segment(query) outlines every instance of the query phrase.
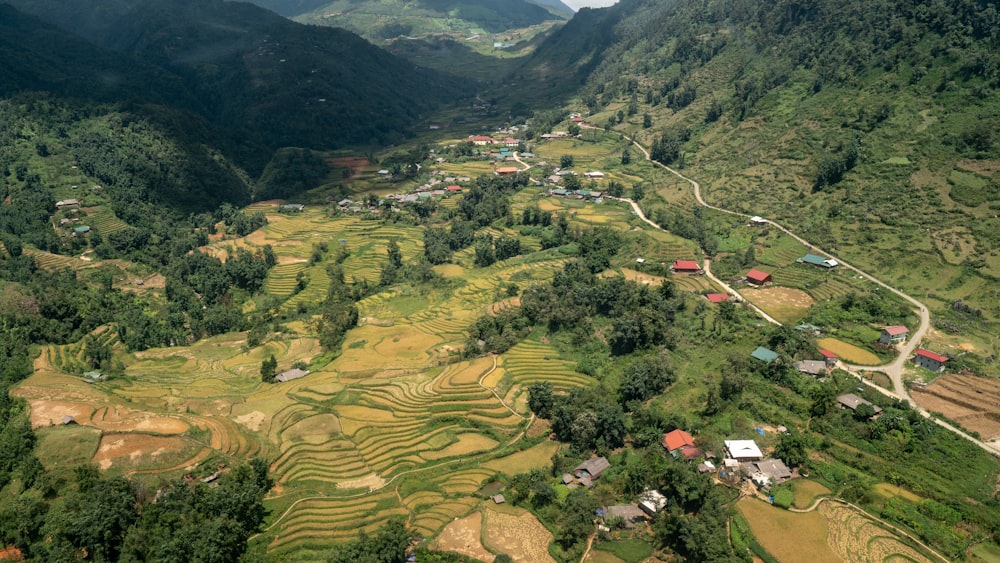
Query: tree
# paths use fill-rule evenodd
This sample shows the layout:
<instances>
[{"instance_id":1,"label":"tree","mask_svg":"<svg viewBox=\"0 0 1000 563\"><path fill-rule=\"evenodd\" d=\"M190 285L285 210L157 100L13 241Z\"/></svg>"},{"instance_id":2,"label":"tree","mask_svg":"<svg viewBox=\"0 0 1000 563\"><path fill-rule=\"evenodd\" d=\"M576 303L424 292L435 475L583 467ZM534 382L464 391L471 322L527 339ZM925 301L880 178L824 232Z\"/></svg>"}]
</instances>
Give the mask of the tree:
<instances>
[{"instance_id":1,"label":"tree","mask_svg":"<svg viewBox=\"0 0 1000 563\"><path fill-rule=\"evenodd\" d=\"M784 463L791 467L796 467L807 461L807 454L806 450L807 442L807 437L801 433L794 429L790 430L782 434L779 439L779 443L774 452L774 456L784 461Z\"/></svg>"},{"instance_id":2,"label":"tree","mask_svg":"<svg viewBox=\"0 0 1000 563\"><path fill-rule=\"evenodd\" d=\"M570 168L574 166L574 157L568 154L560 156L560 168Z\"/></svg>"},{"instance_id":3,"label":"tree","mask_svg":"<svg viewBox=\"0 0 1000 563\"><path fill-rule=\"evenodd\" d=\"M275 378L277 366L277 362L275 357L272 353L267 359L263 360L260 371L262 381L265 383L275 383Z\"/></svg>"},{"instance_id":4,"label":"tree","mask_svg":"<svg viewBox=\"0 0 1000 563\"><path fill-rule=\"evenodd\" d=\"M574 123L573 123L569 125L568 129L568 133L572 136L577 136L580 134L581 128L578 124Z\"/></svg>"},{"instance_id":5,"label":"tree","mask_svg":"<svg viewBox=\"0 0 1000 563\"><path fill-rule=\"evenodd\" d=\"M519 255L521 251L520 239L516 237L502 235L495 241L495 252L497 260L504 260Z\"/></svg>"},{"instance_id":6,"label":"tree","mask_svg":"<svg viewBox=\"0 0 1000 563\"><path fill-rule=\"evenodd\" d=\"M551 385L548 381L540 381L529 386L529 407L538 417L547 419L551 418L554 401L553 389Z\"/></svg>"},{"instance_id":7,"label":"tree","mask_svg":"<svg viewBox=\"0 0 1000 563\"><path fill-rule=\"evenodd\" d=\"M643 117L643 127L647 129L652 127L652 123L653 124L651 115L649 113L645 113Z\"/></svg>"},{"instance_id":8,"label":"tree","mask_svg":"<svg viewBox=\"0 0 1000 563\"><path fill-rule=\"evenodd\" d=\"M625 148L622 153L621 158L621 164L626 165L630 164L631 160L631 153L629 149Z\"/></svg>"},{"instance_id":9,"label":"tree","mask_svg":"<svg viewBox=\"0 0 1000 563\"><path fill-rule=\"evenodd\" d=\"M642 184L636 184L633 188L633 194L632 199L637 202L643 199L645 195L645 186Z\"/></svg>"},{"instance_id":10,"label":"tree","mask_svg":"<svg viewBox=\"0 0 1000 563\"><path fill-rule=\"evenodd\" d=\"M474 262L476 266L483 267L488 267L497 261L493 246L493 236L489 234L476 235L475 244L475 258Z\"/></svg>"},{"instance_id":11,"label":"tree","mask_svg":"<svg viewBox=\"0 0 1000 563\"><path fill-rule=\"evenodd\" d=\"M608 193L613 197L621 197L624 193L624 186L616 181L610 181L608 187Z\"/></svg>"}]
</instances>

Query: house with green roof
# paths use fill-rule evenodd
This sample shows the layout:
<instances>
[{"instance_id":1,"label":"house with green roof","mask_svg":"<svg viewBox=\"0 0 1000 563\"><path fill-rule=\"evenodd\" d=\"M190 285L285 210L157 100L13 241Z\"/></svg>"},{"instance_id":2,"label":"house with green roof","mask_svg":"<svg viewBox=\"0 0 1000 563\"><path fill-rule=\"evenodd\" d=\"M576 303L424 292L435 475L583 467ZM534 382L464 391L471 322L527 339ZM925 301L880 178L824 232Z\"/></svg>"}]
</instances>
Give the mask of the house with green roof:
<instances>
[{"instance_id":1,"label":"house with green roof","mask_svg":"<svg viewBox=\"0 0 1000 563\"><path fill-rule=\"evenodd\" d=\"M807 253L806 255L796 261L798 262L813 265L824 268L831 269L839 265L837 261L831 258L826 258L822 256Z\"/></svg>"},{"instance_id":2,"label":"house with green roof","mask_svg":"<svg viewBox=\"0 0 1000 563\"><path fill-rule=\"evenodd\" d=\"M751 356L754 358L764 362L770 364L779 358L779 354L769 349L759 346L752 352Z\"/></svg>"}]
</instances>

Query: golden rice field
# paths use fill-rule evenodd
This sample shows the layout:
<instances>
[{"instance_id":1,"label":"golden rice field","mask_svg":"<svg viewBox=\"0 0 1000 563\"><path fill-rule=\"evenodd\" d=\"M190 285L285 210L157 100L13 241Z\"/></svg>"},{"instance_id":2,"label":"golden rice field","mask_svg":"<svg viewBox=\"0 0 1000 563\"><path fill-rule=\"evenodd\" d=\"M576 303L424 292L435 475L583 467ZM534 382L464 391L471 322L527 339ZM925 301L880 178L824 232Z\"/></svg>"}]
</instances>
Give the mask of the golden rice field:
<instances>
[{"instance_id":1,"label":"golden rice field","mask_svg":"<svg viewBox=\"0 0 1000 563\"><path fill-rule=\"evenodd\" d=\"M453 282L418 291L401 286L359 301L361 322L347 337L340 356L301 379L273 385L260 382L260 363L273 353L282 372L297 361L311 362L323 353L307 319L247 350L243 332L222 335L184 346L149 350L125 356L125 377L90 384L83 378L85 349L81 344L46 347L36 362L36 373L15 390L32 406L32 423L42 431L44 459L55 463L55 449L71 440L81 443L74 456L86 458L113 474L177 476L198 467L263 455L278 485L266 502L272 516L259 539L275 554L302 556L356 536L359 529L373 531L391 515L405 516L415 530L430 537L458 515L468 514L481 502L474 492L504 468L542 466L551 458L554 442L521 451L506 447L518 441L529 420L524 386L545 377L561 388L592 384L553 348L536 341L523 342L503 357L458 361L454 353L464 346L468 326L494 304L513 277L522 288L547 281L567 260L561 253L548 251L531 253L484 268L471 269L460 264L442 267ZM327 218L319 209L292 216L272 214L270 225L244 238L213 241L204 251L225 258L237 248L255 249L269 243L280 259L264 284L265 292L284 299L286 311L324 299L329 281L326 268L344 245L352 252L342 264L347 278L377 280L388 242L395 239L407 261L423 250L419 228L366 222L352 217ZM309 264L313 243L325 242L330 249L318 263ZM105 328L94 332L99 341L114 344L114 332ZM63 416L73 416L76 426L61 426ZM296 288L300 272L305 277L305 289Z\"/></svg>"}]
</instances>

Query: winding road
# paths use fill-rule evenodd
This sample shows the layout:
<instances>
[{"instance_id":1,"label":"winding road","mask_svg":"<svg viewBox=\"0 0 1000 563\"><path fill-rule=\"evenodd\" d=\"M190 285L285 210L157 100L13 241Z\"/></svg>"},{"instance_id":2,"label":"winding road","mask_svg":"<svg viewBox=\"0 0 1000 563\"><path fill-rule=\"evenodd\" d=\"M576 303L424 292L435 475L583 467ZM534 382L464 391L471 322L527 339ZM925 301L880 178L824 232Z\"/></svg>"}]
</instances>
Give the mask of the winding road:
<instances>
[{"instance_id":1,"label":"winding road","mask_svg":"<svg viewBox=\"0 0 1000 563\"><path fill-rule=\"evenodd\" d=\"M987 452L1000 457L1000 447L979 440L953 425L932 416L930 412L918 405L908 393L903 380L905 363L926 334L930 326L930 316L926 305L898 289L891 286L862 270L821 249L778 223L765 218L765 222L807 247L811 252L825 254L837 260L841 267L850 270L907 301L915 307L920 320L920 325L907 341L898 347L898 355L892 362L879 366L860 366L839 362L837 366L859 378L865 384L883 394L906 402L926 418L962 437L974 443ZM651 159L648 150L631 137L622 135L641 152L646 160L690 184L697 203L706 208L738 217L750 218L750 215L709 204L702 198L700 183L668 166ZM705 275L728 293L738 298L769 322L776 325L782 324L743 298L739 293L711 273L711 261L707 257L704 261ZM885 389L862 377L861 370L884 373L891 379L893 390ZM649 220L636 202L627 198L612 198L629 204L641 220L657 229L664 230L653 221ZM598 129L592 125L583 124L585 128Z\"/></svg>"}]
</instances>

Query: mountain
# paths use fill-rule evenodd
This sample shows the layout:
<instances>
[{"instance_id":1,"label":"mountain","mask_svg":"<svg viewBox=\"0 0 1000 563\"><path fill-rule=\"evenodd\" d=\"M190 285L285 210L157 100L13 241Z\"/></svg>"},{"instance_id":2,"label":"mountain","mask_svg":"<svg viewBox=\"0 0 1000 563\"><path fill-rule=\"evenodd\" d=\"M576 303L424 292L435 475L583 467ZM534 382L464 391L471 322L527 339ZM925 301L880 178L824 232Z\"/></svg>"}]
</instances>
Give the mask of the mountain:
<instances>
[{"instance_id":1,"label":"mountain","mask_svg":"<svg viewBox=\"0 0 1000 563\"><path fill-rule=\"evenodd\" d=\"M405 36L420 36L435 33L454 33L462 36L499 33L509 30L526 28L554 19L565 19L573 14L555 6L529 0L337 0L316 6L314 1L253 0L258 4L301 22L348 29L374 42Z\"/></svg>"},{"instance_id":2,"label":"mountain","mask_svg":"<svg viewBox=\"0 0 1000 563\"><path fill-rule=\"evenodd\" d=\"M469 92L459 80L421 68L372 46L354 34L343 30L301 25L254 5L216 0L14 0L16 6L99 45L164 68L182 78L201 106L196 109L217 125L249 132L271 148L290 145L327 149L350 144L389 144L403 140L412 128L432 110Z\"/></svg>"},{"instance_id":3,"label":"mountain","mask_svg":"<svg viewBox=\"0 0 1000 563\"><path fill-rule=\"evenodd\" d=\"M698 179L708 203L781 221L814 243L922 295L930 293L941 330L983 334L1000 329L1000 255L1000 137L1000 23L994 2L943 0L931 12L922 4L901 0L855 3L826 0L749 3L739 0L623 0L613 8L584 10L545 40L509 79L537 96L583 110L589 122L626 133L657 150L656 157Z\"/></svg>"},{"instance_id":4,"label":"mountain","mask_svg":"<svg viewBox=\"0 0 1000 563\"><path fill-rule=\"evenodd\" d=\"M560 0L534 0L535 3L548 9L553 10L558 14L564 15L571 18L574 13L574 10Z\"/></svg>"}]
</instances>

